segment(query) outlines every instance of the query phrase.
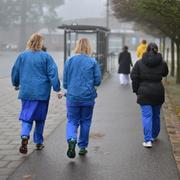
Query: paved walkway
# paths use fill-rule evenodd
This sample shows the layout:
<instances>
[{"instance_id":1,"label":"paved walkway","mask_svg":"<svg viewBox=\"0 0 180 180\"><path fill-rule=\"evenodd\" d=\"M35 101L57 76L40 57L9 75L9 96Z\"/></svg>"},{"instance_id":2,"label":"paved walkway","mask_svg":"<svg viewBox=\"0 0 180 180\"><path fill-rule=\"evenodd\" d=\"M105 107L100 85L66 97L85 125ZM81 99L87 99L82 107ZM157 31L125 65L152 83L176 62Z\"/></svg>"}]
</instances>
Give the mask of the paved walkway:
<instances>
[{"instance_id":1,"label":"paved walkway","mask_svg":"<svg viewBox=\"0 0 180 180\"><path fill-rule=\"evenodd\" d=\"M110 180L179 180L179 176L168 137L164 126L164 122L162 119L162 129L158 141L154 143L152 149L146 149L142 147L142 141L143 141L139 108L135 102L136 98L129 87L121 87L118 83L118 78L115 76L105 81L99 89L99 95L95 109L89 148L89 152L85 158L81 158L77 155L75 159L71 160L66 157L66 150L67 146L65 140L65 123L60 112L64 105L64 102L53 99L48 121L53 122L61 121L62 122L58 127L47 139L45 143L46 147L44 150L39 152L35 151L34 153L27 157L23 164L19 166L9 180L19 180L23 179L38 180ZM9 128L8 132L12 132L13 133L12 137L17 136L16 130L19 125L16 120L17 113L6 118L3 126L6 127L11 119L14 123ZM17 107L11 106L7 103L7 107L3 111L17 111ZM7 136L6 130L2 132L5 133L4 138L10 136ZM17 153L17 143L14 152ZM7 161L8 156L5 157L4 161ZM13 146L10 142L11 147L13 150ZM47 131L49 127L47 123ZM14 131L10 129L14 127Z\"/></svg>"},{"instance_id":2,"label":"paved walkway","mask_svg":"<svg viewBox=\"0 0 180 180\"><path fill-rule=\"evenodd\" d=\"M10 79L8 78L1 78L0 81L1 86L0 91L0 180L4 180L7 179L8 175L12 173L24 160L28 158L28 156L23 156L20 154L18 152L20 141L20 123L18 120L18 114L20 110L20 103L17 99L17 91L14 91L10 83ZM50 102L50 106L49 110L48 119L47 124L46 122L45 137L46 137L60 124L66 119L65 116L65 99L64 99L60 101L57 99L56 94L52 93L52 97ZM34 144L31 142L28 154L32 153L34 150Z\"/></svg>"}]
</instances>

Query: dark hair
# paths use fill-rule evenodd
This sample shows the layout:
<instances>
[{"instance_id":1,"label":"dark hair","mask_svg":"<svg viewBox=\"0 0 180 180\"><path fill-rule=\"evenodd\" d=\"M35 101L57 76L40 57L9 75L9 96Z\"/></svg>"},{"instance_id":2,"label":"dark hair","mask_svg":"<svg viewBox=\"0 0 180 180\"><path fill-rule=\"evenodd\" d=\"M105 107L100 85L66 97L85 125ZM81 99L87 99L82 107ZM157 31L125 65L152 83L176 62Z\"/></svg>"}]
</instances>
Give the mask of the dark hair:
<instances>
[{"instance_id":1,"label":"dark hair","mask_svg":"<svg viewBox=\"0 0 180 180\"><path fill-rule=\"evenodd\" d=\"M146 40L142 40L142 44L147 44L147 41Z\"/></svg>"},{"instance_id":2,"label":"dark hair","mask_svg":"<svg viewBox=\"0 0 180 180\"><path fill-rule=\"evenodd\" d=\"M42 51L45 51L46 53L47 49L43 44L42 49Z\"/></svg>"},{"instance_id":3,"label":"dark hair","mask_svg":"<svg viewBox=\"0 0 180 180\"><path fill-rule=\"evenodd\" d=\"M149 43L147 48L147 52L152 52L156 54L158 53L158 45L157 47L156 43Z\"/></svg>"},{"instance_id":4,"label":"dark hair","mask_svg":"<svg viewBox=\"0 0 180 180\"><path fill-rule=\"evenodd\" d=\"M123 51L128 51L128 46L124 46L123 49Z\"/></svg>"}]
</instances>

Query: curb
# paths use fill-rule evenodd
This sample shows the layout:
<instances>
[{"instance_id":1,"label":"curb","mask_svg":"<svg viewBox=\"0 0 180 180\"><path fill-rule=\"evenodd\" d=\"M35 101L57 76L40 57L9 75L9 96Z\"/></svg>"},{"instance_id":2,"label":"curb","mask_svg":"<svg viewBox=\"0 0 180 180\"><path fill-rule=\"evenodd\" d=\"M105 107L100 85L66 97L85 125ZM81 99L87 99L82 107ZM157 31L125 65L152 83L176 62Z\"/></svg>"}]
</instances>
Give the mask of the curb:
<instances>
[{"instance_id":1,"label":"curb","mask_svg":"<svg viewBox=\"0 0 180 180\"><path fill-rule=\"evenodd\" d=\"M180 175L180 121L177 116L175 112L173 103L172 103L167 91L166 90L165 98L166 100L164 104L162 109L164 117L163 117L165 122L166 128L168 133L172 148L173 154L174 157L176 162L177 168Z\"/></svg>"}]
</instances>

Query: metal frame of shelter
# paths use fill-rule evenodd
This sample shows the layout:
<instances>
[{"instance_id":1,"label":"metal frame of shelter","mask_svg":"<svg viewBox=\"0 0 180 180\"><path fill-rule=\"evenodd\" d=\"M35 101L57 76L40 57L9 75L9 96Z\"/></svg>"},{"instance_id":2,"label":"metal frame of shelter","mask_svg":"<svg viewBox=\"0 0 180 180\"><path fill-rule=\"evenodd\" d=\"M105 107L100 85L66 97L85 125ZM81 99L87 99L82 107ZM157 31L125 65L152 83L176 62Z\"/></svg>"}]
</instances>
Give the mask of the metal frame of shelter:
<instances>
[{"instance_id":1,"label":"metal frame of shelter","mask_svg":"<svg viewBox=\"0 0 180 180\"><path fill-rule=\"evenodd\" d=\"M81 34L95 35L96 39L96 52L93 54L96 59L100 65L102 73L102 74L107 71L107 67L108 49L108 35L109 29L100 26L82 25L62 25L57 28L64 29L64 62L67 58L67 57L71 56L72 41L72 34L75 34L75 41L79 40L78 39L78 35Z\"/></svg>"}]
</instances>

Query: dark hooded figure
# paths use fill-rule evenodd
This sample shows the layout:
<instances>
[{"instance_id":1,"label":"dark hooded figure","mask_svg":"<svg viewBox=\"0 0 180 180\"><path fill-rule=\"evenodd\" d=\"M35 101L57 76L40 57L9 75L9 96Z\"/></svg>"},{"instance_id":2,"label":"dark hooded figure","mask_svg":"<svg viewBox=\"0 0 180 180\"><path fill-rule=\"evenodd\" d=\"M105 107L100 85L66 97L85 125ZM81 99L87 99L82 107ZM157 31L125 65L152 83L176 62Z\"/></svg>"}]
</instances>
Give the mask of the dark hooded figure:
<instances>
[{"instance_id":1,"label":"dark hooded figure","mask_svg":"<svg viewBox=\"0 0 180 180\"><path fill-rule=\"evenodd\" d=\"M137 103L140 104L142 115L142 121L144 133L144 139L143 146L146 147L152 147L152 141L156 140L158 135L159 135L160 129L160 110L161 106L164 102L164 88L162 82L162 78L168 75L168 69L167 65L164 60L163 62L162 56L158 51L158 46L154 43L150 43L147 48L147 52L142 57L141 61L137 61L132 70L131 75L133 92L137 94Z\"/></svg>"},{"instance_id":2,"label":"dark hooded figure","mask_svg":"<svg viewBox=\"0 0 180 180\"><path fill-rule=\"evenodd\" d=\"M130 66L133 66L131 58L131 55L129 51L128 53L128 46L124 46L123 49L123 50L119 55L118 62L119 66L118 70L119 76L119 80L121 85L125 85L129 84L129 78L130 70Z\"/></svg>"}]
</instances>

